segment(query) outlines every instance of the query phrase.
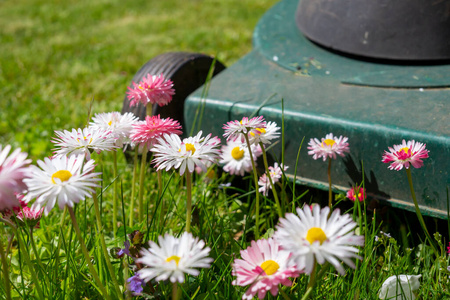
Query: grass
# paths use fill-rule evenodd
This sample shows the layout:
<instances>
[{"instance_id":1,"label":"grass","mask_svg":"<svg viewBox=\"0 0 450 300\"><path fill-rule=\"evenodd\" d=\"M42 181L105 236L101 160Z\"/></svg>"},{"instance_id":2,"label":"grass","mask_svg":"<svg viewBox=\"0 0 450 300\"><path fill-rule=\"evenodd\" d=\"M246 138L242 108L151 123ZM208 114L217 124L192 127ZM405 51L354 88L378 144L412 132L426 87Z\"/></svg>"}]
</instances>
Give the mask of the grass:
<instances>
[{"instance_id":1,"label":"grass","mask_svg":"<svg viewBox=\"0 0 450 300\"><path fill-rule=\"evenodd\" d=\"M48 154L52 147L48 142L54 131L79 127L86 123L90 102L94 98L93 112L121 110L123 99L133 76L144 63L162 53L173 51L185 51L205 53L214 56L227 65L231 65L250 50L253 29L261 16L277 1L269 0L184 1L178 0L156 1L51 1L28 0L24 1L0 1L0 112L0 143L20 147L35 159Z\"/></svg>"},{"instance_id":2,"label":"grass","mask_svg":"<svg viewBox=\"0 0 450 300\"><path fill-rule=\"evenodd\" d=\"M12 144L14 148L20 147L35 160L51 155L53 131L80 127L86 124L89 106L93 98L93 113L120 110L127 87L136 71L153 56L170 51L190 51L211 54L227 65L232 64L251 49L251 35L256 22L267 9L276 2L251 0L203 1L41 1L0 1L0 144ZM421 233L414 214L385 207L372 210L368 201L363 208L344 200L344 195L334 195L336 205L343 212L351 214L358 225L357 231L365 236L366 243L359 252L363 259L357 262L356 270L346 268L346 276L339 276L331 267L318 283L310 299L378 299L377 292L386 278L395 274L422 274L421 287L418 292L417 299L450 299L448 266L450 262L445 250L448 237L447 222L427 219L431 233L440 232L443 236L438 236L440 257L436 259ZM120 204L119 227L114 238L112 222L112 163L110 154L94 155L102 175L103 188L98 190L104 234L115 273L109 273L101 247L92 199L82 202L74 209L81 232L101 281L115 300L112 276L116 276L122 288L127 277L134 275L135 267L130 258L117 258L115 254L127 239L140 236L142 240L134 239L132 248L136 250L149 240L156 240L159 235L167 233L178 235L184 231L186 190L183 179L174 172L163 174L164 192L159 198L155 173L151 170L145 181L145 222L130 224L128 211L131 199L132 165L119 155L119 170ZM211 248L212 266L202 271L198 277L188 276L180 288L184 299L240 299L247 288L232 286L231 264L254 239L254 193L251 176L241 178L228 175L215 168L215 176L211 181L203 175L194 176L192 232ZM39 299L30 268L25 263L25 253L29 254L46 299L102 299L84 257L68 214L55 207L48 216L41 219L40 228L33 230L32 236L28 227L20 227L18 235L23 239L26 253L20 250L17 235L13 238L11 228L0 223L1 245L11 244L8 260L13 299ZM294 185L286 180L284 188L291 202L287 211L308 202L326 204L328 194ZM263 237L271 236L278 220L273 197L269 195L261 199L260 231ZM153 282L144 289L148 299L169 299L172 286L166 282ZM293 281L293 286L282 288L292 299L300 299L306 291L309 277L304 275ZM0 283L0 299L5 299L5 287ZM283 299L267 295L267 299ZM231 182L229 187L222 186Z\"/></svg>"}]
</instances>

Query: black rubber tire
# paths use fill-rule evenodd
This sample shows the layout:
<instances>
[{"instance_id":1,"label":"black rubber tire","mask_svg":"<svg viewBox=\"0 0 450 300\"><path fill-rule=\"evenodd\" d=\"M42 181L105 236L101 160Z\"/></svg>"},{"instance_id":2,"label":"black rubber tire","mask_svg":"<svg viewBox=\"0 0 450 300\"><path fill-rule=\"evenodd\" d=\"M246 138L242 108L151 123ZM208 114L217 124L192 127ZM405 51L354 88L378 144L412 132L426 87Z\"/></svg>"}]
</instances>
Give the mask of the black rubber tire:
<instances>
[{"instance_id":1,"label":"black rubber tire","mask_svg":"<svg viewBox=\"0 0 450 300\"><path fill-rule=\"evenodd\" d=\"M183 127L183 132L186 131L183 118L184 102L188 95L189 95L199 87L205 83L208 74L215 58L203 54L183 52L169 52L157 56L146 63L133 77L132 81L139 83L147 74L156 75L162 74L167 78L172 80L174 84L175 94L171 102L165 106L154 105L152 109L152 115L160 114L162 118L172 118L179 121ZM141 104L130 108L128 98L125 96L121 113L132 112L142 121L146 115L146 108ZM213 77L226 68L225 66L216 59L214 66Z\"/></svg>"}]
</instances>

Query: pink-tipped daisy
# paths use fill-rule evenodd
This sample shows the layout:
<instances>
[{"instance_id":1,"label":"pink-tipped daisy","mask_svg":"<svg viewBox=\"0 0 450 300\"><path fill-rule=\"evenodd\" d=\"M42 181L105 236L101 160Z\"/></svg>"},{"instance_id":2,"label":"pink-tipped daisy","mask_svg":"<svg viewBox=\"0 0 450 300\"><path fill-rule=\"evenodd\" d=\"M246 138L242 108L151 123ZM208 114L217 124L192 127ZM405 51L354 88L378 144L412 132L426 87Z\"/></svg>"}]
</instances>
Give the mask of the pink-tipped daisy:
<instances>
[{"instance_id":1,"label":"pink-tipped daisy","mask_svg":"<svg viewBox=\"0 0 450 300\"><path fill-rule=\"evenodd\" d=\"M205 137L201 137L203 131L201 131L195 136L186 138L182 140L177 134L165 135L157 139L158 143L150 150L155 152L153 163L155 163L158 170L164 169L167 171L171 169L180 169L180 175L183 175L186 169L191 173L194 172L196 166L200 167L204 173L207 169L205 162L209 161L215 164L220 154L218 148L221 140L216 137L211 138L211 134Z\"/></svg>"},{"instance_id":2,"label":"pink-tipped daisy","mask_svg":"<svg viewBox=\"0 0 450 300\"><path fill-rule=\"evenodd\" d=\"M21 152L20 148L17 149L8 156L11 149L11 145L7 145L3 148L0 144L0 212L20 205L15 194L22 192L26 189L26 185L23 181L26 177L30 176L30 172L28 166L31 162L31 160L27 158L27 153Z\"/></svg>"},{"instance_id":3,"label":"pink-tipped daisy","mask_svg":"<svg viewBox=\"0 0 450 300\"><path fill-rule=\"evenodd\" d=\"M170 118L163 119L162 120L159 115L156 116L146 116L145 121L139 122L137 124L133 125L133 129L131 133L131 139L134 144L139 145L141 151L145 144L148 149L152 149L153 145L157 143L157 138L164 136L164 134L170 135L171 134L179 135L182 134L181 128L182 128L178 121L176 121Z\"/></svg>"},{"instance_id":4,"label":"pink-tipped daisy","mask_svg":"<svg viewBox=\"0 0 450 300\"><path fill-rule=\"evenodd\" d=\"M91 127L81 129L80 127L71 131L64 130L63 132L59 131L55 131L56 137L52 141L57 146L61 148L57 149L54 149L57 156L74 155L84 154L88 161L92 150L99 154L103 151L110 151L118 148L115 144L116 139L112 136L110 131L99 130Z\"/></svg>"},{"instance_id":5,"label":"pink-tipped daisy","mask_svg":"<svg viewBox=\"0 0 450 300\"><path fill-rule=\"evenodd\" d=\"M19 225L26 225L30 228L39 228L39 222L41 218L43 211L42 209L39 210L30 208L24 200L23 202L24 194L15 194L19 202L19 206L14 207L12 210L3 211L3 216L8 219L15 218Z\"/></svg>"},{"instance_id":6,"label":"pink-tipped daisy","mask_svg":"<svg viewBox=\"0 0 450 300\"><path fill-rule=\"evenodd\" d=\"M366 193L364 188L360 187L353 187L347 192L346 197L352 201L356 201L357 199L361 202L365 200L366 198Z\"/></svg>"},{"instance_id":7,"label":"pink-tipped daisy","mask_svg":"<svg viewBox=\"0 0 450 300\"><path fill-rule=\"evenodd\" d=\"M249 134L251 130L254 134L261 134L263 129L267 126L263 116L257 116L259 117L254 117L250 119L247 117L243 117L241 121L236 120L228 122L222 127L226 132L222 135L229 140L243 139L243 134Z\"/></svg>"},{"instance_id":8,"label":"pink-tipped daisy","mask_svg":"<svg viewBox=\"0 0 450 300\"><path fill-rule=\"evenodd\" d=\"M133 83L134 88L128 87L127 96L130 101L130 106L135 106L140 102L145 106L149 103L154 104L158 104L159 106L163 106L169 104L175 92L173 88L173 82L169 79L165 79L163 74L158 75L153 75L147 74L139 84Z\"/></svg>"},{"instance_id":9,"label":"pink-tipped daisy","mask_svg":"<svg viewBox=\"0 0 450 300\"><path fill-rule=\"evenodd\" d=\"M224 171L229 173L232 175L237 175L244 176L244 172L251 172L253 168L248 149L247 145L238 140L234 141L227 141L227 145L223 145L221 149L221 159L219 162L220 164L224 164L223 169ZM260 146L259 145L251 145L252 149L253 157L256 166L256 161L257 157L254 152L259 152L255 149Z\"/></svg>"},{"instance_id":10,"label":"pink-tipped daisy","mask_svg":"<svg viewBox=\"0 0 450 300\"><path fill-rule=\"evenodd\" d=\"M382 163L391 163L388 168L392 170L400 171L404 166L408 170L411 164L415 168L420 168L424 165L422 159L430 157L428 155L429 151L426 149L426 145L422 143L416 142L414 140L406 142L407 141L403 140L401 145L394 145L393 148L389 147L389 152L385 151L385 153L382 158Z\"/></svg>"},{"instance_id":11,"label":"pink-tipped daisy","mask_svg":"<svg viewBox=\"0 0 450 300\"><path fill-rule=\"evenodd\" d=\"M37 164L41 167L31 166L32 177L24 180L28 187L28 192L24 199L27 203L36 198L32 208L39 210L43 207L46 216L57 202L60 209L63 209L66 205L72 207L81 200L83 200L87 197L91 197L94 189L100 186L96 183L102 180L97 177L102 173L94 173L95 164L94 160L90 160L84 163L84 155L77 156L73 155L69 157L65 156L57 156L50 159L45 157L44 161L39 160Z\"/></svg>"},{"instance_id":12,"label":"pink-tipped daisy","mask_svg":"<svg viewBox=\"0 0 450 300\"><path fill-rule=\"evenodd\" d=\"M257 144L261 143L265 145L267 144L271 144L271 140L278 138L280 134L279 129L280 129L275 122L268 122L265 127L261 128L251 129L248 135L250 144Z\"/></svg>"},{"instance_id":13,"label":"pink-tipped daisy","mask_svg":"<svg viewBox=\"0 0 450 300\"><path fill-rule=\"evenodd\" d=\"M290 213L286 214L285 218L280 219L277 229L274 236L283 249L292 253L292 258L300 269L304 269L306 274L311 274L315 263L323 264L327 261L336 268L341 275L345 275L345 271L339 260L341 260L349 266L355 268L352 258L362 259L357 253L360 251L354 246L364 246L364 236L356 236L353 230L357 225L348 214L340 215L339 209L334 210L328 219L330 211L329 206L321 209L319 205L314 205L312 210L307 204L303 209L297 208L297 215Z\"/></svg>"},{"instance_id":14,"label":"pink-tipped daisy","mask_svg":"<svg viewBox=\"0 0 450 300\"><path fill-rule=\"evenodd\" d=\"M313 155L313 159L323 158L324 162L328 157L331 158L336 159L336 153L342 157L346 156L344 154L349 152L349 145L347 142L348 138L343 136L337 137L333 136L333 133L325 135L327 136L320 141L316 138L310 140L308 148L309 149L308 154Z\"/></svg>"},{"instance_id":15,"label":"pink-tipped daisy","mask_svg":"<svg viewBox=\"0 0 450 300\"><path fill-rule=\"evenodd\" d=\"M288 166L282 166L284 165L279 166L275 161L273 168L271 165L269 168L269 173L271 177L274 184L280 180L283 174L283 169L285 172L288 168ZM267 196L270 189L272 189L272 186L270 185L270 181L265 172L259 179L258 184L260 186L259 191L260 192L265 196Z\"/></svg>"},{"instance_id":16,"label":"pink-tipped daisy","mask_svg":"<svg viewBox=\"0 0 450 300\"><path fill-rule=\"evenodd\" d=\"M115 145L118 147L122 147L130 141L130 134L134 124L138 121L138 116L137 118L133 113L129 112L122 115L120 112L109 112L105 113L95 114L90 123L90 127L98 130L110 132L110 133L115 140Z\"/></svg>"},{"instance_id":17,"label":"pink-tipped daisy","mask_svg":"<svg viewBox=\"0 0 450 300\"><path fill-rule=\"evenodd\" d=\"M138 271L140 278L147 282L153 278L157 281L163 281L169 279L172 283L177 282L183 283L185 274L196 276L200 273L196 268L209 268L213 259L208 257L210 251L210 247L205 247L205 242L193 237L191 233L184 232L179 238L166 234L164 237L158 236L159 245L152 241L149 242L150 248L141 250L141 257L135 261L146 266Z\"/></svg>"},{"instance_id":18,"label":"pink-tipped daisy","mask_svg":"<svg viewBox=\"0 0 450 300\"><path fill-rule=\"evenodd\" d=\"M301 272L296 266L294 262L290 260L291 253L282 249L276 241L271 238L251 242L251 246L244 250L240 251L242 259L236 259L233 264L232 275L237 277L232 283L233 285L244 286L251 285L241 299L252 299L257 294L259 299L263 299L268 291L275 297L278 293L279 284L291 287L292 283L289 278L294 278L299 276Z\"/></svg>"}]
</instances>

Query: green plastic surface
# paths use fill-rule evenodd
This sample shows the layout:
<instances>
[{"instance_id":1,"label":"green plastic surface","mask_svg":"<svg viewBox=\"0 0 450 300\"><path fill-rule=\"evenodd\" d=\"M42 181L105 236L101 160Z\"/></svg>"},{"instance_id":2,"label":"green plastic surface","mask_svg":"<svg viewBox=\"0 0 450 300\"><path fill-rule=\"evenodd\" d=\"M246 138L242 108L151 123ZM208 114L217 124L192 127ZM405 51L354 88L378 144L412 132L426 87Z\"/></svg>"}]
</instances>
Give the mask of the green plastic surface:
<instances>
[{"instance_id":1,"label":"green plastic surface","mask_svg":"<svg viewBox=\"0 0 450 300\"><path fill-rule=\"evenodd\" d=\"M294 17L298 0L285 0L272 7L260 21L254 33L254 50L213 79L206 99L201 98L201 88L188 97L185 103L185 121L188 128L192 126L192 119L199 105L204 105L204 113L201 126L203 130L220 136L224 133L222 127L227 121L249 116L259 108L258 115L263 115L267 121L274 121L281 125L281 98L284 102L284 117L286 138L285 155L286 165L290 166L287 172L292 179L299 143L305 137L298 167L297 178L302 184L327 190L327 163L321 160L315 161L307 153L307 143L312 137L320 138L331 132L348 137L352 153L345 158L339 157L332 165L332 181L336 189L345 190L362 180L362 161L364 166L365 185L369 195L398 207L414 210L405 171L391 171L380 159L389 146L401 143L402 139L419 141L427 144L430 156L423 168L412 170L413 179L419 203L425 214L447 219L447 190L450 180L450 125L449 84L450 65L416 66L392 65L361 61L329 52L305 39L297 29ZM278 144L273 150L276 156L281 157L281 148Z\"/></svg>"}]
</instances>

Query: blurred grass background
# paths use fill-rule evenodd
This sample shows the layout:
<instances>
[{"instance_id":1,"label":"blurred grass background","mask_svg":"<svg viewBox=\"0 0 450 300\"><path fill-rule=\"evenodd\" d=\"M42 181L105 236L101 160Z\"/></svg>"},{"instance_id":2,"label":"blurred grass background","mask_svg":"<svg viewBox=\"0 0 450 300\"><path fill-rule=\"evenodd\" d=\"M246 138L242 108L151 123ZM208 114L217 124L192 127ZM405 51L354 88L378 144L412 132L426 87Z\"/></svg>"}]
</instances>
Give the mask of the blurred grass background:
<instances>
[{"instance_id":1,"label":"blurred grass background","mask_svg":"<svg viewBox=\"0 0 450 300\"><path fill-rule=\"evenodd\" d=\"M11 144L29 153L34 160L51 155L53 131L81 127L86 123L90 101L94 98L93 113L121 110L123 98L134 74L150 59L162 53L172 51L187 51L205 53L216 57L228 67L250 50L253 30L260 17L279 0L173 0L155 1L86 0L68 1L18 0L14 1L0 1L0 144Z\"/></svg>"}]
</instances>

